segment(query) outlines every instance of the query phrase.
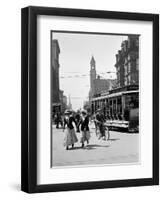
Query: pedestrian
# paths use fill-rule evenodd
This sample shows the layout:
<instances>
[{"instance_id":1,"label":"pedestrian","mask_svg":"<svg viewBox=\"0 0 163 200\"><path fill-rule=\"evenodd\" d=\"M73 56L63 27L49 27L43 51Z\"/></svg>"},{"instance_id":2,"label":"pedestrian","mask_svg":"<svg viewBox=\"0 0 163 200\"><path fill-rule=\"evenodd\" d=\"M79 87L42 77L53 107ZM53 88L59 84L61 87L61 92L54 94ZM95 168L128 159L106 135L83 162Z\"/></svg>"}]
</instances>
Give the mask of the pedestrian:
<instances>
[{"instance_id":1,"label":"pedestrian","mask_svg":"<svg viewBox=\"0 0 163 200\"><path fill-rule=\"evenodd\" d=\"M56 126L57 130L59 127L59 123L60 123L62 127L61 113L57 112L56 115Z\"/></svg>"},{"instance_id":2,"label":"pedestrian","mask_svg":"<svg viewBox=\"0 0 163 200\"><path fill-rule=\"evenodd\" d=\"M96 114L94 114L93 117L93 122L94 122L96 137L98 132L97 130L98 128L96 120Z\"/></svg>"},{"instance_id":3,"label":"pedestrian","mask_svg":"<svg viewBox=\"0 0 163 200\"><path fill-rule=\"evenodd\" d=\"M105 120L104 116L99 108L96 113L95 119L96 125L98 128L100 133L99 138L100 139L101 137L104 141L106 139L105 134L105 128L104 124Z\"/></svg>"},{"instance_id":4,"label":"pedestrian","mask_svg":"<svg viewBox=\"0 0 163 200\"><path fill-rule=\"evenodd\" d=\"M74 142L75 143L78 141L75 131L73 123L77 124L76 123L75 120L72 114L72 111L70 110L66 110L65 113L64 123L63 130L64 130L66 126L66 130L64 140L64 146L66 146L66 150L68 150L70 145L71 145L73 149L74 146Z\"/></svg>"},{"instance_id":5,"label":"pedestrian","mask_svg":"<svg viewBox=\"0 0 163 200\"><path fill-rule=\"evenodd\" d=\"M78 132L79 134L80 130L80 124L81 120L80 111L78 110L75 116L76 124L76 132Z\"/></svg>"},{"instance_id":6,"label":"pedestrian","mask_svg":"<svg viewBox=\"0 0 163 200\"><path fill-rule=\"evenodd\" d=\"M82 135L80 141L82 144L82 149L84 146L84 142L86 141L88 145L89 143L90 136L89 125L89 117L86 111L84 109L81 113L81 131Z\"/></svg>"}]
</instances>

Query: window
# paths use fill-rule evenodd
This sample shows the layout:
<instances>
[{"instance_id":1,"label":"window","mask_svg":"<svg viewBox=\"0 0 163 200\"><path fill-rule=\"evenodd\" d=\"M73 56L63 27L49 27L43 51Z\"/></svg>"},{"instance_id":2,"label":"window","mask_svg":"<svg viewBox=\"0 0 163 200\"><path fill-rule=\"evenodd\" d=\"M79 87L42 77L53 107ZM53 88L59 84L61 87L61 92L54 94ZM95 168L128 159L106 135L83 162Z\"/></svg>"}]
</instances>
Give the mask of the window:
<instances>
[{"instance_id":1,"label":"window","mask_svg":"<svg viewBox=\"0 0 163 200\"><path fill-rule=\"evenodd\" d=\"M128 63L128 73L132 72L131 71L131 63Z\"/></svg>"},{"instance_id":2,"label":"window","mask_svg":"<svg viewBox=\"0 0 163 200\"><path fill-rule=\"evenodd\" d=\"M129 74L128 79L128 84L132 83L131 82L131 76Z\"/></svg>"},{"instance_id":3,"label":"window","mask_svg":"<svg viewBox=\"0 0 163 200\"><path fill-rule=\"evenodd\" d=\"M136 62L136 70L139 70L139 59L137 57Z\"/></svg>"},{"instance_id":4,"label":"window","mask_svg":"<svg viewBox=\"0 0 163 200\"><path fill-rule=\"evenodd\" d=\"M139 39L140 38L136 39L136 46L139 47Z\"/></svg>"},{"instance_id":5,"label":"window","mask_svg":"<svg viewBox=\"0 0 163 200\"><path fill-rule=\"evenodd\" d=\"M128 62L130 59L130 54L128 54Z\"/></svg>"}]
</instances>

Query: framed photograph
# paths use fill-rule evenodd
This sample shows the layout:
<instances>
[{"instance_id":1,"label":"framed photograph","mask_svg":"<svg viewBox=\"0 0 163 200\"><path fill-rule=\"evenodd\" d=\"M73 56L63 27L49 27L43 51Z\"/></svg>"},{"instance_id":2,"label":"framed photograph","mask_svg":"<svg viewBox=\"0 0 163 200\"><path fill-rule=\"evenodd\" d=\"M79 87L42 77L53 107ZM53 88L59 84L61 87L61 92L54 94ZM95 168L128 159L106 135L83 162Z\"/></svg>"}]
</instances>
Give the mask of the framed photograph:
<instances>
[{"instance_id":1,"label":"framed photograph","mask_svg":"<svg viewBox=\"0 0 163 200\"><path fill-rule=\"evenodd\" d=\"M21 55L22 79L21 86L22 99L21 116L22 120L21 125L21 190L29 193L76 190L155 185L159 185L159 14L132 13L92 10L39 7L30 6L22 9L22 46Z\"/></svg>"}]
</instances>

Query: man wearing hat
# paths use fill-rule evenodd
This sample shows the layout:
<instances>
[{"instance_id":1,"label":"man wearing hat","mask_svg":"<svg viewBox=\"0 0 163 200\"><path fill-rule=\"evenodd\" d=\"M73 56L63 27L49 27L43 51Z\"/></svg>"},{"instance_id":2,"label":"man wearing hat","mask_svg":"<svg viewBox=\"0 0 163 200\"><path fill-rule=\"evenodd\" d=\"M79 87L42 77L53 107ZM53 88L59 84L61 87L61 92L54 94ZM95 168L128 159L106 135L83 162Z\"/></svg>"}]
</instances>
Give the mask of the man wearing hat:
<instances>
[{"instance_id":1,"label":"man wearing hat","mask_svg":"<svg viewBox=\"0 0 163 200\"><path fill-rule=\"evenodd\" d=\"M81 113L81 131L82 135L80 141L82 144L82 149L84 146L84 142L86 141L88 145L89 143L90 136L89 125L89 117L87 113L87 111L83 110Z\"/></svg>"},{"instance_id":2,"label":"man wearing hat","mask_svg":"<svg viewBox=\"0 0 163 200\"><path fill-rule=\"evenodd\" d=\"M76 124L76 132L80 133L80 127L79 129L81 121L80 111L78 109L75 116Z\"/></svg>"},{"instance_id":3,"label":"man wearing hat","mask_svg":"<svg viewBox=\"0 0 163 200\"><path fill-rule=\"evenodd\" d=\"M96 126L98 127L100 132L99 139L101 138L105 139L105 129L104 125L105 119L103 113L102 115L102 111L103 110L99 109L96 111L95 120Z\"/></svg>"}]
</instances>

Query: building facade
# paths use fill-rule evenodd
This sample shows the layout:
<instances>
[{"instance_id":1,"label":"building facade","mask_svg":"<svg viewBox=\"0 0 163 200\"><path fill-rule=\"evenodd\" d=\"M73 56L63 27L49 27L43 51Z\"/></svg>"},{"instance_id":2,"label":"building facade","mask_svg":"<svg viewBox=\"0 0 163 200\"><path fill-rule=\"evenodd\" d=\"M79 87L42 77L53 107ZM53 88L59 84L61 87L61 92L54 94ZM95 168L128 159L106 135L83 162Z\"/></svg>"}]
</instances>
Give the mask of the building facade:
<instances>
[{"instance_id":1,"label":"building facade","mask_svg":"<svg viewBox=\"0 0 163 200\"><path fill-rule=\"evenodd\" d=\"M98 74L97 76L96 69L96 63L94 57L92 56L90 63L90 90L89 97L90 99L94 97L98 96L103 92L105 92L112 89L112 88L115 84L115 80L113 79L107 79L101 78Z\"/></svg>"},{"instance_id":2,"label":"building facade","mask_svg":"<svg viewBox=\"0 0 163 200\"><path fill-rule=\"evenodd\" d=\"M138 114L139 104L139 36L131 35L133 36L128 36L127 40L123 41L120 49L116 55L116 63L115 65L116 69L117 79L113 81L115 83L107 85L108 89L104 91L105 87L104 85L106 80L104 82L96 77L92 82L94 87L93 89L94 93L91 99L90 98L91 110L92 114L96 112L98 108L101 109L104 115L107 119L116 120L124 120L129 121L130 111L135 109ZM109 80L106 81L109 83ZM98 92L96 89L97 86Z\"/></svg>"},{"instance_id":3,"label":"building facade","mask_svg":"<svg viewBox=\"0 0 163 200\"><path fill-rule=\"evenodd\" d=\"M69 100L67 107L68 109L72 110L72 106L70 94L68 98Z\"/></svg>"},{"instance_id":4,"label":"building facade","mask_svg":"<svg viewBox=\"0 0 163 200\"><path fill-rule=\"evenodd\" d=\"M63 90L59 90L60 106L60 112L63 113L64 113L67 108L67 98L64 94L64 91Z\"/></svg>"},{"instance_id":5,"label":"building facade","mask_svg":"<svg viewBox=\"0 0 163 200\"><path fill-rule=\"evenodd\" d=\"M90 63L90 94L89 95L91 99L94 95L95 93L95 86L94 82L96 79L96 63L94 57L92 56Z\"/></svg>"},{"instance_id":6,"label":"building facade","mask_svg":"<svg viewBox=\"0 0 163 200\"><path fill-rule=\"evenodd\" d=\"M121 87L129 85L139 85L139 36L137 36L130 35L127 40L123 41L121 45L121 48L116 55L116 64L115 64L117 75L117 87Z\"/></svg>"},{"instance_id":7,"label":"building facade","mask_svg":"<svg viewBox=\"0 0 163 200\"><path fill-rule=\"evenodd\" d=\"M59 79L59 70L60 66L59 61L60 48L59 45L58 40L52 40L51 57L52 61L51 59L51 92L52 110L53 114L55 114L57 112L61 112L63 113L67 107L67 98L64 94L64 91L60 90Z\"/></svg>"},{"instance_id":8,"label":"building facade","mask_svg":"<svg viewBox=\"0 0 163 200\"><path fill-rule=\"evenodd\" d=\"M52 58L51 63L52 64L51 71L51 83L52 99L52 104L58 104L60 103L59 86L59 66L60 68L59 61L59 57L60 51L59 44L57 40L52 40L52 47L51 52L52 50L51 55Z\"/></svg>"}]
</instances>

